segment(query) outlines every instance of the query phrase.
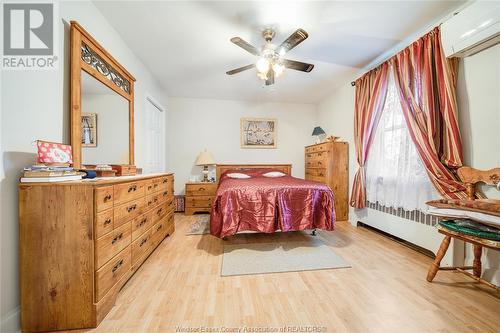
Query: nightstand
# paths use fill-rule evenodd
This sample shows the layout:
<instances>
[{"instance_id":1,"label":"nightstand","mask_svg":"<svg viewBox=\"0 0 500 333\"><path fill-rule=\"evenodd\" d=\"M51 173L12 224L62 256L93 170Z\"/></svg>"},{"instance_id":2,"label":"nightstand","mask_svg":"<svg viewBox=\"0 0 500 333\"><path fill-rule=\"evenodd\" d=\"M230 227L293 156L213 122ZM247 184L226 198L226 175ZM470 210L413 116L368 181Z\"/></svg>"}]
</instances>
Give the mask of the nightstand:
<instances>
[{"instance_id":1,"label":"nightstand","mask_svg":"<svg viewBox=\"0 0 500 333\"><path fill-rule=\"evenodd\" d=\"M206 212L210 213L217 188L217 183L199 182L190 182L185 184L185 215L192 215L196 212Z\"/></svg>"}]
</instances>

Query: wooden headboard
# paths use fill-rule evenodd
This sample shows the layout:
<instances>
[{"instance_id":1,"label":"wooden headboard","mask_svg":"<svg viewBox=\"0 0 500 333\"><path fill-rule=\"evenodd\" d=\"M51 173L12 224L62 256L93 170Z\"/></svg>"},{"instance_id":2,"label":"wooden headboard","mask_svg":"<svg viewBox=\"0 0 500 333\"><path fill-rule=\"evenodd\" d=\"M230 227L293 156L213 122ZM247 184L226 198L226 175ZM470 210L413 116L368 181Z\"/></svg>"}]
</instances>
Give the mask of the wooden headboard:
<instances>
[{"instance_id":1,"label":"wooden headboard","mask_svg":"<svg viewBox=\"0 0 500 333\"><path fill-rule=\"evenodd\" d=\"M474 200L476 193L475 185L481 182L486 184L496 186L499 190L500 174L500 168L496 168L488 170L480 170L469 167L460 167L457 172L460 179L465 185L467 190L467 194L470 199Z\"/></svg>"},{"instance_id":2,"label":"wooden headboard","mask_svg":"<svg viewBox=\"0 0 500 333\"><path fill-rule=\"evenodd\" d=\"M290 164L217 164L216 167L216 178L218 182L222 173L229 170L240 170L259 169L263 168L264 169L271 169L285 173L288 175L291 175L291 171L292 165Z\"/></svg>"}]
</instances>

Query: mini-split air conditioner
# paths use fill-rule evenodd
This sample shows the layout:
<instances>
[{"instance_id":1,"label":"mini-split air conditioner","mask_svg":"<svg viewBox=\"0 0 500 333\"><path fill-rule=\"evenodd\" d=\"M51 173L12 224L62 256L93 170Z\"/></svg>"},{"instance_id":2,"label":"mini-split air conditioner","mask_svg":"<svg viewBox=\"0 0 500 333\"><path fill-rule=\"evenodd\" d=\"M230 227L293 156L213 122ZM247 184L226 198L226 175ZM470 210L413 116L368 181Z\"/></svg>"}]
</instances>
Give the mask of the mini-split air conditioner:
<instances>
[{"instance_id":1,"label":"mini-split air conditioner","mask_svg":"<svg viewBox=\"0 0 500 333\"><path fill-rule=\"evenodd\" d=\"M468 6L441 25L441 36L444 52L447 57L465 57L476 53L500 42L500 1L477 1Z\"/></svg>"}]
</instances>

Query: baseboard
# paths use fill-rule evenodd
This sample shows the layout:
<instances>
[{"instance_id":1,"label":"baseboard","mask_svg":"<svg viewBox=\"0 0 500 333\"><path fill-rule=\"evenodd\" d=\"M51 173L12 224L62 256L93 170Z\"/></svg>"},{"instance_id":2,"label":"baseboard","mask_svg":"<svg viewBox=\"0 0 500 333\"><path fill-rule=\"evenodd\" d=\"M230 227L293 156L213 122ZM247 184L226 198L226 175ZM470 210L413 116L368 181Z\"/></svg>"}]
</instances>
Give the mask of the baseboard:
<instances>
[{"instance_id":1,"label":"baseboard","mask_svg":"<svg viewBox=\"0 0 500 333\"><path fill-rule=\"evenodd\" d=\"M407 242L414 244L435 254L443 238L437 231L435 227L393 215L377 210L367 208L360 210L350 210L350 223L356 226L358 221L389 234L397 237ZM446 255L442 261L442 266L449 266L462 265L464 260L464 248L462 242L452 242Z\"/></svg>"},{"instance_id":2,"label":"baseboard","mask_svg":"<svg viewBox=\"0 0 500 333\"><path fill-rule=\"evenodd\" d=\"M1 318L0 327L0 332L5 333L16 333L21 332L20 321L20 309L18 306L17 308L11 311Z\"/></svg>"}]
</instances>

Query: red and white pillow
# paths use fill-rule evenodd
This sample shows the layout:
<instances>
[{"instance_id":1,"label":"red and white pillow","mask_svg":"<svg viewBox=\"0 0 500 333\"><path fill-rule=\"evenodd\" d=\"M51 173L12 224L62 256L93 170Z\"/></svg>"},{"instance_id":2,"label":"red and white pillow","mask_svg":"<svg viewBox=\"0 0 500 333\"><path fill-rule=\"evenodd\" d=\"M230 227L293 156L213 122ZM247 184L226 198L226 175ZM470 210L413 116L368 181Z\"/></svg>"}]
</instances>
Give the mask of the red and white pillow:
<instances>
[{"instance_id":1,"label":"red and white pillow","mask_svg":"<svg viewBox=\"0 0 500 333\"><path fill-rule=\"evenodd\" d=\"M61 164L73 164L72 153L72 146L58 143L49 142L37 140L38 156L38 163L47 164L54 164L52 163Z\"/></svg>"}]
</instances>

